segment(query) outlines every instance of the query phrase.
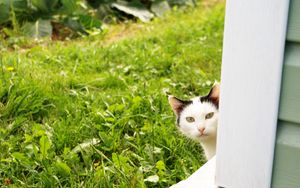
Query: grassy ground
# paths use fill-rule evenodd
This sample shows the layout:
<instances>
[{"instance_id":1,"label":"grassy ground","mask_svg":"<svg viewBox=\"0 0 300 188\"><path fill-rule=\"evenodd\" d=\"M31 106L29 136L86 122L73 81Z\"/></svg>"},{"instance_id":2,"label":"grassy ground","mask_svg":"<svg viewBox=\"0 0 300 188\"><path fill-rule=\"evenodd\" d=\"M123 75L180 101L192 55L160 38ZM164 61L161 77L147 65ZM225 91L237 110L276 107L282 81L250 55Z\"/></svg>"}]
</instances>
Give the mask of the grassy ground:
<instances>
[{"instance_id":1,"label":"grassy ground","mask_svg":"<svg viewBox=\"0 0 300 188\"><path fill-rule=\"evenodd\" d=\"M218 3L207 6L200 4L197 8L174 12L162 19L146 24L136 24L126 27L126 34L111 34L102 38L96 37L70 42L58 42L37 46L25 50L2 53L0 62L0 186L19 187L167 187L187 177L203 164L204 160L200 147L193 142L186 139L177 132L175 125L175 119L167 101L166 92L185 98L206 93L213 82L219 79L221 57L224 3Z\"/></svg>"}]
</instances>

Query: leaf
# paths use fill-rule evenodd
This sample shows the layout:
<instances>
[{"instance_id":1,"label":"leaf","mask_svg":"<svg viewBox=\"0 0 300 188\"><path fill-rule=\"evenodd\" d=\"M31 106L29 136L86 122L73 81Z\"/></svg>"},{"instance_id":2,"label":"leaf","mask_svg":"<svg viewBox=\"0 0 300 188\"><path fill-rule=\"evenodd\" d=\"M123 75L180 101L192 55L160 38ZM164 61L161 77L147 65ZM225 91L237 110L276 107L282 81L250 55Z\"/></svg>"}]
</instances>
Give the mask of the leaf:
<instances>
[{"instance_id":1,"label":"leaf","mask_svg":"<svg viewBox=\"0 0 300 188\"><path fill-rule=\"evenodd\" d=\"M31 0L32 5L38 9L40 11L45 12L49 12L57 5L58 1L59 0L50 0L52 1L46 0Z\"/></svg>"},{"instance_id":2,"label":"leaf","mask_svg":"<svg viewBox=\"0 0 300 188\"><path fill-rule=\"evenodd\" d=\"M28 10L28 4L26 0L12 0L9 2L12 2L12 6L14 11L17 12L27 12Z\"/></svg>"},{"instance_id":3,"label":"leaf","mask_svg":"<svg viewBox=\"0 0 300 188\"><path fill-rule=\"evenodd\" d=\"M49 20L38 19L36 22L27 22L23 25L22 30L25 36L31 37L35 39L39 39L45 37L50 37L52 34L52 26Z\"/></svg>"},{"instance_id":4,"label":"leaf","mask_svg":"<svg viewBox=\"0 0 300 188\"><path fill-rule=\"evenodd\" d=\"M77 0L61 0L61 2L63 6L62 8L64 12L68 14L72 14L76 9L77 7L77 3L76 5Z\"/></svg>"},{"instance_id":5,"label":"leaf","mask_svg":"<svg viewBox=\"0 0 300 188\"><path fill-rule=\"evenodd\" d=\"M39 148L34 144L30 144L26 146L25 145L25 150L28 156L29 155L30 156L37 155Z\"/></svg>"},{"instance_id":6,"label":"leaf","mask_svg":"<svg viewBox=\"0 0 300 188\"><path fill-rule=\"evenodd\" d=\"M69 17L64 20L64 24L71 29L76 32L79 32L83 34L88 34L85 30L85 29L79 21L79 20L72 17L71 18Z\"/></svg>"},{"instance_id":7,"label":"leaf","mask_svg":"<svg viewBox=\"0 0 300 188\"><path fill-rule=\"evenodd\" d=\"M71 169L66 163L62 162L56 162L55 164L55 168L58 173L62 176L69 176L71 173Z\"/></svg>"},{"instance_id":8,"label":"leaf","mask_svg":"<svg viewBox=\"0 0 300 188\"><path fill-rule=\"evenodd\" d=\"M38 9L39 10L44 12L48 12L48 9L47 4L45 0L31 0L32 5Z\"/></svg>"},{"instance_id":9,"label":"leaf","mask_svg":"<svg viewBox=\"0 0 300 188\"><path fill-rule=\"evenodd\" d=\"M166 171L165 164L163 161L159 160L156 164L156 168L158 169L158 175L162 176L163 175L165 174L165 169Z\"/></svg>"},{"instance_id":10,"label":"leaf","mask_svg":"<svg viewBox=\"0 0 300 188\"><path fill-rule=\"evenodd\" d=\"M156 154L160 154L162 151L162 149L157 147L154 147L153 149L153 153Z\"/></svg>"},{"instance_id":11,"label":"leaf","mask_svg":"<svg viewBox=\"0 0 300 188\"><path fill-rule=\"evenodd\" d=\"M8 21L9 21L10 15L10 4L9 2L11 1L7 0L3 0L1 1L0 2L0 24L2 24Z\"/></svg>"},{"instance_id":12,"label":"leaf","mask_svg":"<svg viewBox=\"0 0 300 188\"><path fill-rule=\"evenodd\" d=\"M158 17L162 17L164 13L170 10L171 9L167 1L156 1L152 3L151 6L151 11L155 13Z\"/></svg>"},{"instance_id":13,"label":"leaf","mask_svg":"<svg viewBox=\"0 0 300 188\"><path fill-rule=\"evenodd\" d=\"M149 176L145 179L144 180L145 182L149 182L156 183L159 181L159 176L157 175L151 175L153 176Z\"/></svg>"},{"instance_id":14,"label":"leaf","mask_svg":"<svg viewBox=\"0 0 300 188\"><path fill-rule=\"evenodd\" d=\"M101 28L102 24L99 20L95 19L92 17L88 15L79 15L79 20L80 24L85 28L83 29L89 30L95 28Z\"/></svg>"},{"instance_id":15,"label":"leaf","mask_svg":"<svg viewBox=\"0 0 300 188\"><path fill-rule=\"evenodd\" d=\"M88 140L82 143L77 145L72 151L73 153L77 153L83 150L87 150L93 146L101 142L100 141L100 140L96 138L95 138Z\"/></svg>"},{"instance_id":16,"label":"leaf","mask_svg":"<svg viewBox=\"0 0 300 188\"><path fill-rule=\"evenodd\" d=\"M111 151L113 149L114 141L113 137L109 134L107 134L107 132L102 131L104 132L99 132L99 135L103 143L101 147L101 149L107 151Z\"/></svg>"},{"instance_id":17,"label":"leaf","mask_svg":"<svg viewBox=\"0 0 300 188\"><path fill-rule=\"evenodd\" d=\"M160 171L162 171L166 170L165 165L163 161L159 160L156 164L156 168Z\"/></svg>"},{"instance_id":18,"label":"leaf","mask_svg":"<svg viewBox=\"0 0 300 188\"><path fill-rule=\"evenodd\" d=\"M22 153L18 152L14 152L13 154L12 152L12 155L16 160L21 161L27 161L28 160L26 156Z\"/></svg>"},{"instance_id":19,"label":"leaf","mask_svg":"<svg viewBox=\"0 0 300 188\"><path fill-rule=\"evenodd\" d=\"M29 135L33 137L38 137L42 136L46 134L45 131L46 130L43 130L42 126L39 124L34 124L32 127L32 135Z\"/></svg>"},{"instance_id":20,"label":"leaf","mask_svg":"<svg viewBox=\"0 0 300 188\"><path fill-rule=\"evenodd\" d=\"M113 153L112 156L112 160L116 166L121 167L121 166L125 166L129 159L127 159L129 158L121 155L119 155L115 153Z\"/></svg>"},{"instance_id":21,"label":"leaf","mask_svg":"<svg viewBox=\"0 0 300 188\"><path fill-rule=\"evenodd\" d=\"M137 109L141 107L142 105L141 104L143 103L143 99L139 96L137 96L132 99L132 104L131 108L133 109Z\"/></svg>"},{"instance_id":22,"label":"leaf","mask_svg":"<svg viewBox=\"0 0 300 188\"><path fill-rule=\"evenodd\" d=\"M130 159L128 157L121 154L113 153L112 156L112 160L115 166L116 167L121 170L124 171L125 174L131 174L134 169L129 163Z\"/></svg>"},{"instance_id":23,"label":"leaf","mask_svg":"<svg viewBox=\"0 0 300 188\"><path fill-rule=\"evenodd\" d=\"M1 0L0 3L0 24L6 23L12 19L12 15L11 13L13 7L14 12L22 12L22 11L26 12L28 7L27 6L27 1L25 0Z\"/></svg>"},{"instance_id":24,"label":"leaf","mask_svg":"<svg viewBox=\"0 0 300 188\"><path fill-rule=\"evenodd\" d=\"M140 19L141 21L146 22L150 21L154 16L143 4L138 1L127 2L123 1L118 1L120 2L112 3L112 7L117 9L126 13L134 16Z\"/></svg>"},{"instance_id":25,"label":"leaf","mask_svg":"<svg viewBox=\"0 0 300 188\"><path fill-rule=\"evenodd\" d=\"M50 150L51 144L47 136L42 136L40 139L39 143L40 145L40 151L42 155L42 157L43 159L47 157L48 153L49 148Z\"/></svg>"},{"instance_id":26,"label":"leaf","mask_svg":"<svg viewBox=\"0 0 300 188\"><path fill-rule=\"evenodd\" d=\"M29 166L33 167L33 163L32 165L33 162L29 160L29 158L22 153L18 152L15 152L11 154L13 158L17 160L17 161L23 165L27 166L25 167L31 167Z\"/></svg>"}]
</instances>

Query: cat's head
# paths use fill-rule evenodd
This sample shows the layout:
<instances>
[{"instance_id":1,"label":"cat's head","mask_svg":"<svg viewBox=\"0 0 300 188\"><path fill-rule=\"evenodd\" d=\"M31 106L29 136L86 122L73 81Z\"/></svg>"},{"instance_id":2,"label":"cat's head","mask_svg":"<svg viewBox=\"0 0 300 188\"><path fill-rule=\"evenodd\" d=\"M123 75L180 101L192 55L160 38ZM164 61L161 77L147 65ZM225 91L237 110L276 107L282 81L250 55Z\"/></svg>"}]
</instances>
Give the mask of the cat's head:
<instances>
[{"instance_id":1,"label":"cat's head","mask_svg":"<svg viewBox=\"0 0 300 188\"><path fill-rule=\"evenodd\" d=\"M216 139L217 132L218 118L218 112L220 87L216 83L210 91L208 95L200 97L192 98L194 99L184 101L177 98L173 96L169 96L169 102L177 118L177 124L181 132L188 137L199 141L203 141L212 139Z\"/></svg>"}]
</instances>

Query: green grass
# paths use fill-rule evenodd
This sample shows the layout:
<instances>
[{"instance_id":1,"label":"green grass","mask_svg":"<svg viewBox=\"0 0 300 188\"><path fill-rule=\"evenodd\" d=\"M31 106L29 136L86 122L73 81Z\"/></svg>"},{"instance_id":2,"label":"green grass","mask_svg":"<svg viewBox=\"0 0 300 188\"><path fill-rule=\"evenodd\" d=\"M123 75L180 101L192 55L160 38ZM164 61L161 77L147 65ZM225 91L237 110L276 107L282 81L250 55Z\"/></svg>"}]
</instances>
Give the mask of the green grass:
<instances>
[{"instance_id":1,"label":"green grass","mask_svg":"<svg viewBox=\"0 0 300 188\"><path fill-rule=\"evenodd\" d=\"M22 51L7 51L1 55L0 64L0 186L15 187L167 187L189 176L205 162L201 149L197 144L183 137L176 129L174 116L169 106L165 92L184 98L205 94L215 80L219 81L222 43L224 3L217 3L210 6L200 5L194 9L173 12L165 17L146 24L132 24L130 32L121 39L106 39L110 36L88 38L69 42L56 42L33 47ZM152 182L143 180L156 174L160 180Z\"/></svg>"}]
</instances>

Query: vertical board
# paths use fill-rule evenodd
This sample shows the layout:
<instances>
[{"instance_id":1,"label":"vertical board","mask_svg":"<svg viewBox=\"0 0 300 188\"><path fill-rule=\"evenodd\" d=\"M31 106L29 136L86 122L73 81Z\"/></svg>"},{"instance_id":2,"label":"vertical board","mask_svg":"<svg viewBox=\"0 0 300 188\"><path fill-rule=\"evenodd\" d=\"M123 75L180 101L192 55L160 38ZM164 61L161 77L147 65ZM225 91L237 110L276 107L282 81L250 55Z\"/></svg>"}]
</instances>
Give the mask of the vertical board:
<instances>
[{"instance_id":1,"label":"vertical board","mask_svg":"<svg viewBox=\"0 0 300 188\"><path fill-rule=\"evenodd\" d=\"M216 182L218 186L229 188L269 188L271 184L272 168L275 140L278 108L285 39L289 0L227 0L226 9L221 84L220 118L219 122L218 135Z\"/></svg>"},{"instance_id":2,"label":"vertical board","mask_svg":"<svg viewBox=\"0 0 300 188\"><path fill-rule=\"evenodd\" d=\"M291 0L290 3L289 18L288 22L287 35L287 40L289 41L300 42L300 6L300 0Z\"/></svg>"},{"instance_id":3,"label":"vertical board","mask_svg":"<svg viewBox=\"0 0 300 188\"><path fill-rule=\"evenodd\" d=\"M299 114L300 110L300 58L300 43L287 43L285 49L285 60L283 73L282 78L282 84L280 102L279 115L279 119L290 122L294 122L300 124L300 118ZM300 13L300 8L299 11Z\"/></svg>"},{"instance_id":4,"label":"vertical board","mask_svg":"<svg viewBox=\"0 0 300 188\"><path fill-rule=\"evenodd\" d=\"M299 161L300 157L300 129L299 124L286 122L284 121L278 121L278 127L276 145L274 165L273 169L272 188L294 188L299 187L300 183L300 177L299 179L300 171L300 165Z\"/></svg>"}]
</instances>

